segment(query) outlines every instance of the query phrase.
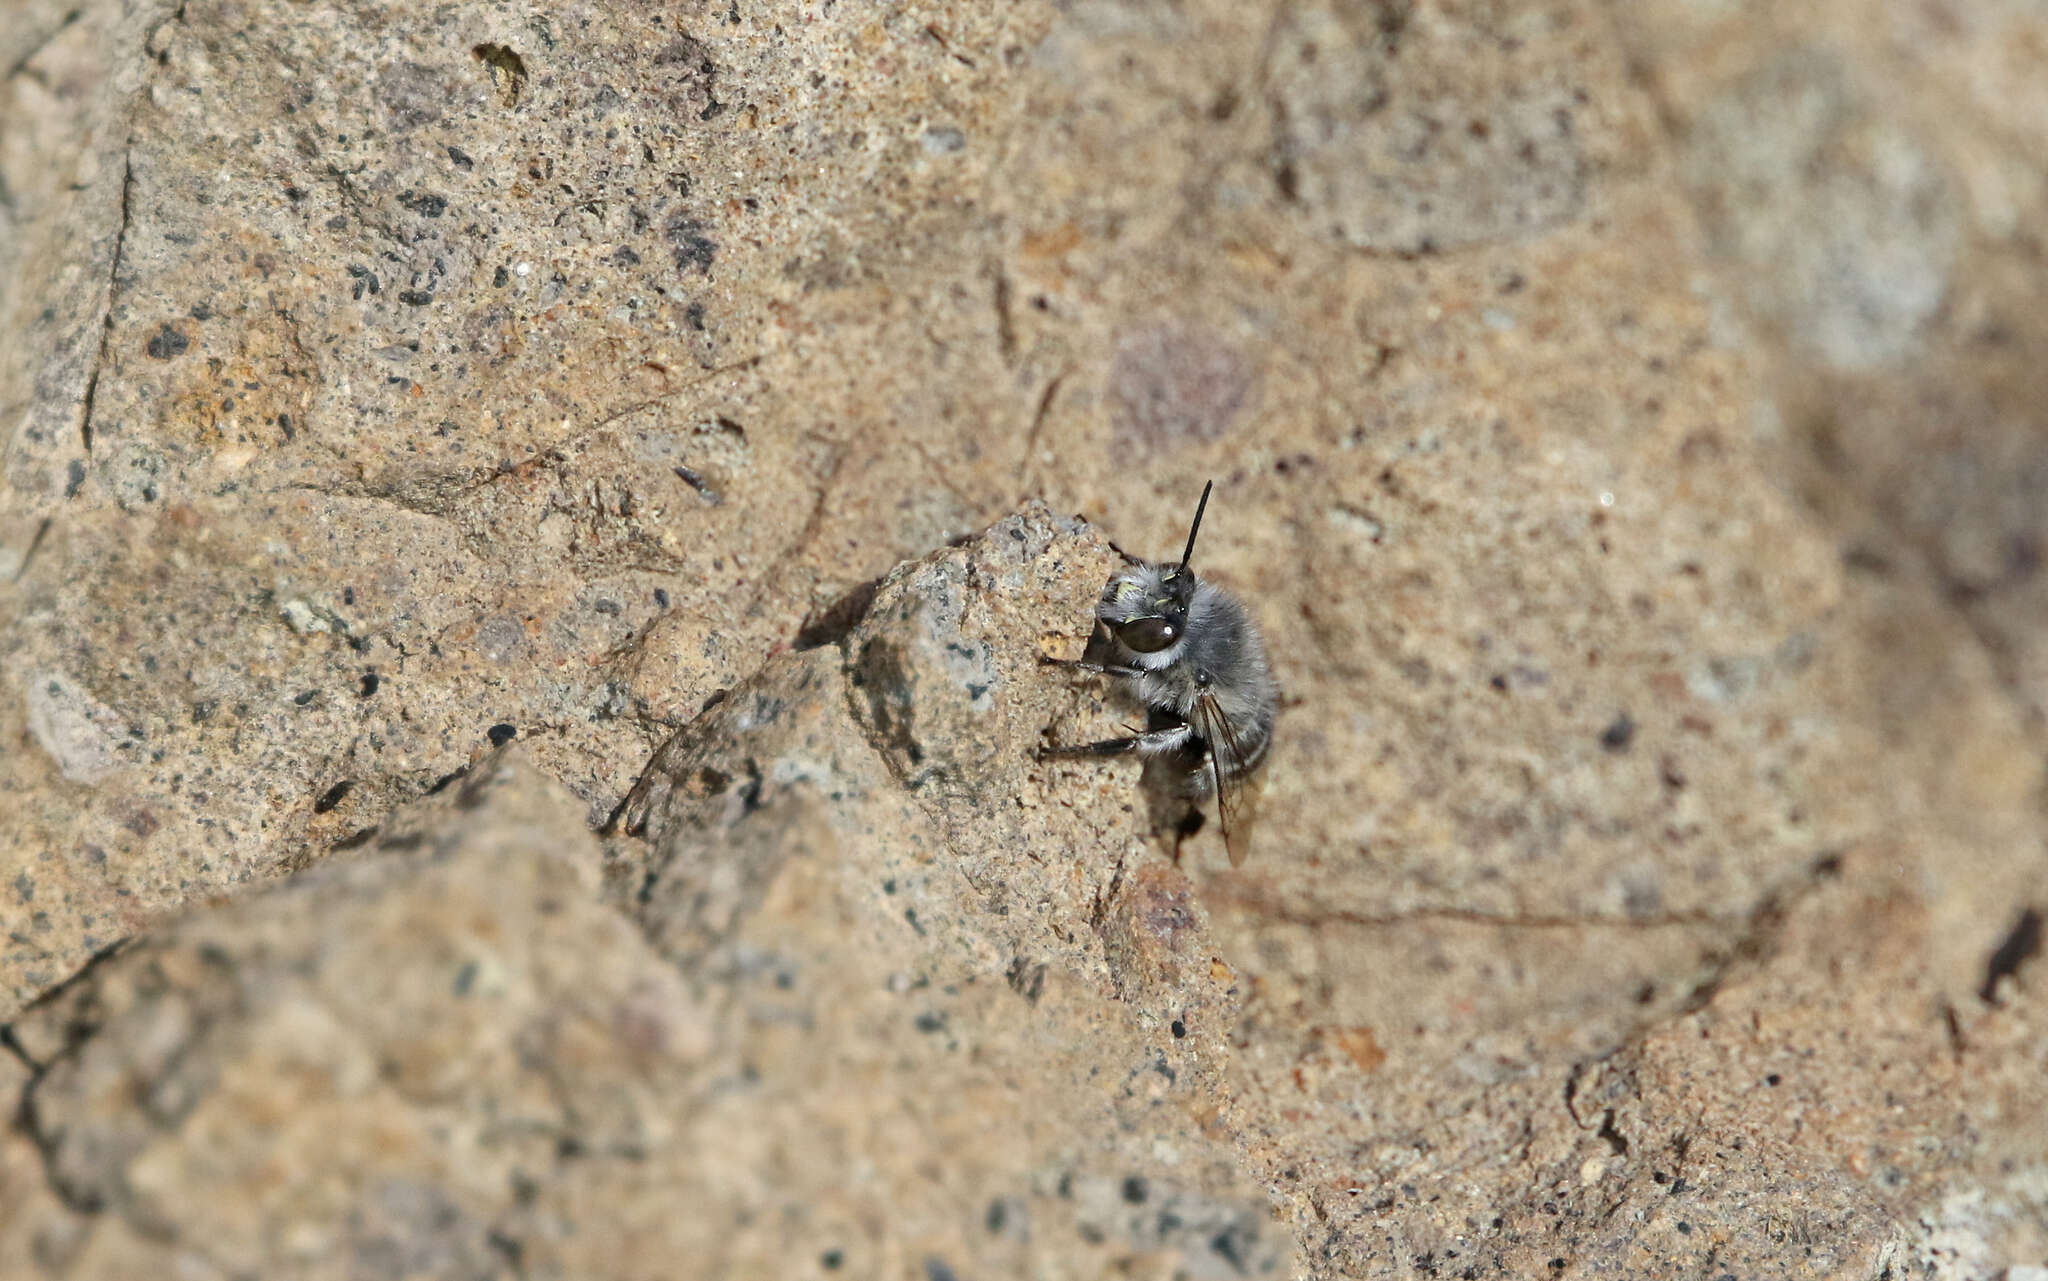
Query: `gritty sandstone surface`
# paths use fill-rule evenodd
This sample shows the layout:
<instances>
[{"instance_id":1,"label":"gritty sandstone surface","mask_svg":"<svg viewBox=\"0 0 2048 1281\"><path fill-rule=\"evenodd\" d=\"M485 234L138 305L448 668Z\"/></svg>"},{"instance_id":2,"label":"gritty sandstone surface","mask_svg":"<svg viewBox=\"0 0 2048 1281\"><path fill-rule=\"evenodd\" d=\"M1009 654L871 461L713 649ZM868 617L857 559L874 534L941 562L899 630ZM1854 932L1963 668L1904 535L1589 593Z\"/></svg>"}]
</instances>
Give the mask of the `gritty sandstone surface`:
<instances>
[{"instance_id":1,"label":"gritty sandstone surface","mask_svg":"<svg viewBox=\"0 0 2048 1281\"><path fill-rule=\"evenodd\" d=\"M908 8L32 3L0 38L0 922L1 1087L20 1107L0 1147L0 1275L654 1276L689 1258L707 1275L1992 1276L2048 1258L2042 1014L2027 985L2041 870L2040 306L2039 79L2010 64L2042 23L2021 5L1944 19L1843 2L1767 19L1762 6L1086 4ZM1122 764L1040 766L1034 745L1102 733L1127 713L1036 662L1077 651L1112 548L1165 555L1208 475L1220 480L1200 563L1256 602L1289 696L1254 860L1230 872L1207 835L1167 862Z\"/></svg>"}]
</instances>

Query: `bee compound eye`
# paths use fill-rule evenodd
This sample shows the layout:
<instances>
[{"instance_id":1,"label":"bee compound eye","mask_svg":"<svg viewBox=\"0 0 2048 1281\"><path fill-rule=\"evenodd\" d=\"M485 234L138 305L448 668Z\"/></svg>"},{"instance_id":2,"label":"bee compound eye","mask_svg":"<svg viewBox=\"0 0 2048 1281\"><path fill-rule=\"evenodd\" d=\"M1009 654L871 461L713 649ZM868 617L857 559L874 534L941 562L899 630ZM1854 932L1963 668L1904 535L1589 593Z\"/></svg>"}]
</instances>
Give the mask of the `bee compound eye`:
<instances>
[{"instance_id":1,"label":"bee compound eye","mask_svg":"<svg viewBox=\"0 0 2048 1281\"><path fill-rule=\"evenodd\" d=\"M1138 653L1156 653L1172 645L1180 637L1179 629L1165 618L1151 617L1133 620L1116 628L1118 638L1127 648Z\"/></svg>"}]
</instances>

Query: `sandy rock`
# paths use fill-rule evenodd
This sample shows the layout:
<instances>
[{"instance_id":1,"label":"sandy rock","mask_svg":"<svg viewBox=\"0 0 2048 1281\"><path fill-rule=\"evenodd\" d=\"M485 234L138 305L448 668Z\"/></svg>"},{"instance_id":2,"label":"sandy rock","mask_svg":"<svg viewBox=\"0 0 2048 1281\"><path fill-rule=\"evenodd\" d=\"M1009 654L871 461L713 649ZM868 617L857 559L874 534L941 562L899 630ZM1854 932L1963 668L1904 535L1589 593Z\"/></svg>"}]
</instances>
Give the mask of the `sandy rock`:
<instances>
[{"instance_id":1,"label":"sandy rock","mask_svg":"<svg viewBox=\"0 0 2048 1281\"><path fill-rule=\"evenodd\" d=\"M100 1230L157 1241L161 1265L188 1254L215 1273L320 1276L380 1265L436 1274L635 1275L687 1256L713 1274L752 1275L834 1257L863 1274L936 1267L1062 1272L1132 1260L1143 1275L1284 1274L1294 1246L1229 1148L1225 1073L1236 976L1209 954L1190 883L1155 856L1125 882L1116 857L1149 857L1117 779L1053 788L1003 719L1052 715L1075 695L1039 668L1037 639L1016 629L1051 603L1082 614L1112 556L1080 527L1038 511L881 588L868 622L841 642L774 660L663 751L624 814L612 848L601 891L597 853L568 797L499 757L284 888L194 917L115 954L21 1020L26 1130L61 1201L22 1221L25 1238L74 1224L75 1275L97 1275ZM1030 800L1039 817L971 824L975 788ZM994 718L999 729L975 740L956 716Z\"/></svg>"},{"instance_id":2,"label":"sandy rock","mask_svg":"<svg viewBox=\"0 0 2048 1281\"><path fill-rule=\"evenodd\" d=\"M601 858L573 800L498 756L279 889L201 913L119 950L15 1023L24 1130L53 1196L32 1199L10 1250L64 1249L77 1276L154 1264L320 1277L375 1264L438 1274L627 1275L683 1254L731 1276L832 1261L862 1270L1088 1272L1118 1261L1143 1273L1397 1275L1421 1265L1589 1276L1659 1274L1716 1261L1765 1271L1793 1244L1813 1275L1866 1275L1890 1260L2025 1248L2031 1183L2010 1175L1962 1203L1962 1168L2013 1169L2030 1136L1995 1126L2038 1105L2040 1087L2007 1043L2029 1024L2008 978L1989 979L1984 1014L1957 1005L1927 967L1936 915L1900 866L1914 850L1872 843L1820 859L1727 922L1708 915L1491 919L1478 912L1302 913L1270 887L1314 852L1312 823L1282 822L1242 871L1201 835L1169 861L1126 763L1039 762L1032 747L1101 732L1116 710L1039 659L1078 648L1094 593L1118 560L1090 527L1034 507L951 549L894 570L806 648L776 655L664 745L620 807ZM1971 1047L2021 1074L1965 1076Z\"/></svg>"},{"instance_id":3,"label":"sandy rock","mask_svg":"<svg viewBox=\"0 0 2048 1281\"><path fill-rule=\"evenodd\" d=\"M30 4L0 34L0 988L6 1092L29 1103L0 1148L0 1268L61 1274L634 1273L945 1275L2018 1275L2044 1258L2040 1016L2043 440L2039 17L2024 5L1027 4L926 9ZM1038 764L1035 746L1098 736L1133 712L1036 662L1077 652L1114 548L1168 555L1214 476L1198 568L1248 597L1267 631L1287 697L1252 861L1231 871L1205 832L1171 861L1126 762Z\"/></svg>"},{"instance_id":4,"label":"sandy rock","mask_svg":"<svg viewBox=\"0 0 2048 1281\"><path fill-rule=\"evenodd\" d=\"M35 1072L23 1091L21 1120L61 1206L43 1202L12 1231L69 1276L120 1275L142 1257L155 1273L189 1267L198 1275L347 1275L364 1268L479 1276L509 1266L492 1223L567 1153L617 1154L664 1141L675 1121L647 1083L704 1061L713 1017L596 897L598 858L571 802L524 767L494 756L463 781L393 824L374 841L270 893L195 916L110 955L15 1025L16 1046Z\"/></svg>"},{"instance_id":5,"label":"sandy rock","mask_svg":"<svg viewBox=\"0 0 2048 1281\"><path fill-rule=\"evenodd\" d=\"M1463 11L1433 6L1310 4L1282 10L1273 32L1264 73L1276 116L1275 179L1283 195L1334 238L1360 249L1415 253L1536 236L1578 216L1584 210L1587 158L1575 119L1582 99L1571 82L1570 23L1559 14L1482 4Z\"/></svg>"},{"instance_id":6,"label":"sandy rock","mask_svg":"<svg viewBox=\"0 0 2048 1281\"><path fill-rule=\"evenodd\" d=\"M1814 7L1629 5L1618 23L1679 143L1677 158L1742 321L1759 332L1759 368L1769 376L1768 438L1782 445L1782 466L1835 528L1858 575L1933 588L1968 622L2037 740L2048 712L2048 650L2043 649L2042 504L2044 290L2037 243L2048 187L2032 158L2047 138L2037 61L2048 18L2026 5L1902 7L1854 0Z\"/></svg>"}]
</instances>

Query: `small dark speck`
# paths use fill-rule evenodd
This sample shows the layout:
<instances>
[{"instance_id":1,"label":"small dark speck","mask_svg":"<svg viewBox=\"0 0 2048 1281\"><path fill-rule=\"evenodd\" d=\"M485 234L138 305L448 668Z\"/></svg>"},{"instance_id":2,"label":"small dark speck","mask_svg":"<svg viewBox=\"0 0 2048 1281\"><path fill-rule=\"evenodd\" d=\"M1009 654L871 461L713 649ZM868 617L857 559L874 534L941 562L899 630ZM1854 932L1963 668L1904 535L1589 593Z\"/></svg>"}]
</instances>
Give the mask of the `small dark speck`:
<instances>
[{"instance_id":1,"label":"small dark speck","mask_svg":"<svg viewBox=\"0 0 2048 1281\"><path fill-rule=\"evenodd\" d=\"M363 674L360 684L360 693L362 697L368 697L376 693L381 683L381 679L377 673L372 670Z\"/></svg>"},{"instance_id":2,"label":"small dark speck","mask_svg":"<svg viewBox=\"0 0 2048 1281\"><path fill-rule=\"evenodd\" d=\"M686 322L694 329L700 332L704 331L706 327L706 311L702 304L693 302L686 306L684 314Z\"/></svg>"},{"instance_id":3,"label":"small dark speck","mask_svg":"<svg viewBox=\"0 0 2048 1281\"><path fill-rule=\"evenodd\" d=\"M295 696L293 700L296 705L302 707L309 705L318 697L318 690L306 690Z\"/></svg>"},{"instance_id":4,"label":"small dark speck","mask_svg":"<svg viewBox=\"0 0 2048 1281\"><path fill-rule=\"evenodd\" d=\"M1241 1274L1246 1272L1246 1261L1238 1242L1238 1229L1233 1227L1212 1238L1209 1244L1211 1251L1226 1262L1236 1271Z\"/></svg>"},{"instance_id":5,"label":"small dark speck","mask_svg":"<svg viewBox=\"0 0 2048 1281\"><path fill-rule=\"evenodd\" d=\"M1183 1020L1175 1019L1170 1025L1171 1034L1177 1039L1186 1037L1186 1028Z\"/></svg>"},{"instance_id":6,"label":"small dark speck","mask_svg":"<svg viewBox=\"0 0 2048 1281\"><path fill-rule=\"evenodd\" d=\"M670 599L665 589L657 588L653 592L653 597L658 607L665 610L670 607Z\"/></svg>"},{"instance_id":7,"label":"small dark speck","mask_svg":"<svg viewBox=\"0 0 2048 1281\"><path fill-rule=\"evenodd\" d=\"M493 287L504 288L510 281L509 271L501 264L495 269L492 281Z\"/></svg>"},{"instance_id":8,"label":"small dark speck","mask_svg":"<svg viewBox=\"0 0 2048 1281\"><path fill-rule=\"evenodd\" d=\"M883 881L882 886L885 894L894 895L897 891L897 881L893 878L888 878Z\"/></svg>"},{"instance_id":9,"label":"small dark speck","mask_svg":"<svg viewBox=\"0 0 2048 1281\"><path fill-rule=\"evenodd\" d=\"M1142 1204L1147 1200L1149 1193L1147 1180L1139 1176L1129 1176L1122 1183L1121 1193L1124 1201L1132 1205Z\"/></svg>"},{"instance_id":10,"label":"small dark speck","mask_svg":"<svg viewBox=\"0 0 2048 1281\"><path fill-rule=\"evenodd\" d=\"M343 780L333 785L316 800L313 807L316 814L324 814L333 810L348 794L354 786L354 780Z\"/></svg>"},{"instance_id":11,"label":"small dark speck","mask_svg":"<svg viewBox=\"0 0 2048 1281\"><path fill-rule=\"evenodd\" d=\"M400 292L399 300L409 306L421 307L431 304L433 300L432 292L408 289Z\"/></svg>"},{"instance_id":12,"label":"small dark speck","mask_svg":"<svg viewBox=\"0 0 2048 1281\"><path fill-rule=\"evenodd\" d=\"M486 1234L486 1241L490 1248L503 1258L516 1273L523 1271L523 1265L525 1254L525 1244L522 1240L512 1237L501 1231L493 1230Z\"/></svg>"},{"instance_id":13,"label":"small dark speck","mask_svg":"<svg viewBox=\"0 0 2048 1281\"><path fill-rule=\"evenodd\" d=\"M621 612L622 608L619 602L604 598L600 598L593 603L593 609L598 613L610 616L618 616Z\"/></svg>"},{"instance_id":14,"label":"small dark speck","mask_svg":"<svg viewBox=\"0 0 2048 1281\"><path fill-rule=\"evenodd\" d=\"M1676 1225L1678 1232L1683 1235L1691 1235L1693 1231L1693 1227L1689 1222L1683 1221L1679 1221Z\"/></svg>"},{"instance_id":15,"label":"small dark speck","mask_svg":"<svg viewBox=\"0 0 2048 1281\"><path fill-rule=\"evenodd\" d=\"M452 162L465 170L473 167L473 159L460 148L451 145L447 147L447 153Z\"/></svg>"},{"instance_id":16,"label":"small dark speck","mask_svg":"<svg viewBox=\"0 0 2048 1281\"><path fill-rule=\"evenodd\" d=\"M1766 1075L1765 1082L1769 1087L1775 1087L1781 1084L1782 1078L1781 1074L1775 1073Z\"/></svg>"},{"instance_id":17,"label":"small dark speck","mask_svg":"<svg viewBox=\"0 0 2048 1281\"><path fill-rule=\"evenodd\" d=\"M499 723L491 726L487 731L487 737L494 747L501 746L515 738L517 734L516 727L508 723Z\"/></svg>"},{"instance_id":18,"label":"small dark speck","mask_svg":"<svg viewBox=\"0 0 2048 1281\"><path fill-rule=\"evenodd\" d=\"M1891 562L1882 552L1865 546L1853 544L1844 548L1841 560L1847 569L1878 576L1887 576L1893 568Z\"/></svg>"},{"instance_id":19,"label":"small dark speck","mask_svg":"<svg viewBox=\"0 0 2048 1281\"><path fill-rule=\"evenodd\" d=\"M1625 712L1618 715L1601 734L1600 741L1602 748L1613 753L1620 753L1626 751L1632 740L1637 727L1632 719Z\"/></svg>"},{"instance_id":20,"label":"small dark speck","mask_svg":"<svg viewBox=\"0 0 2048 1281\"><path fill-rule=\"evenodd\" d=\"M355 604L355 595L353 587L349 586L344 588L343 595L343 601L345 605L352 606Z\"/></svg>"},{"instance_id":21,"label":"small dark speck","mask_svg":"<svg viewBox=\"0 0 2048 1281\"><path fill-rule=\"evenodd\" d=\"M989 1234L998 1235L1003 1231L1007 1223L1007 1208L1004 1201L998 1199L990 1202L985 1214L984 1226Z\"/></svg>"},{"instance_id":22,"label":"small dark speck","mask_svg":"<svg viewBox=\"0 0 2048 1281\"><path fill-rule=\"evenodd\" d=\"M836 1271L844 1264L844 1252L835 1248L824 1252L820 1257L820 1266L828 1271Z\"/></svg>"},{"instance_id":23,"label":"small dark speck","mask_svg":"<svg viewBox=\"0 0 2048 1281\"><path fill-rule=\"evenodd\" d=\"M467 996L473 988L479 972L479 966L474 960L464 963L459 969L453 981L453 991L456 996Z\"/></svg>"},{"instance_id":24,"label":"small dark speck","mask_svg":"<svg viewBox=\"0 0 2048 1281\"><path fill-rule=\"evenodd\" d=\"M957 1281L957 1276L945 1262L935 1257L930 1257L925 1260L925 1269L927 1281Z\"/></svg>"},{"instance_id":25,"label":"small dark speck","mask_svg":"<svg viewBox=\"0 0 2048 1281\"><path fill-rule=\"evenodd\" d=\"M944 1014L936 1011L926 1011L915 1018L915 1026L918 1031L925 1033L935 1033L943 1030L946 1026L946 1018Z\"/></svg>"},{"instance_id":26,"label":"small dark speck","mask_svg":"<svg viewBox=\"0 0 2048 1281\"><path fill-rule=\"evenodd\" d=\"M154 359L166 360L185 352L190 346L189 339L168 323L164 323L156 334L149 339L146 345L147 354Z\"/></svg>"},{"instance_id":27,"label":"small dark speck","mask_svg":"<svg viewBox=\"0 0 2048 1281\"><path fill-rule=\"evenodd\" d=\"M705 228L703 224L685 215L676 215L665 224L664 230L674 247L675 268L680 272L691 266L696 266L708 274L717 254L718 245L704 234Z\"/></svg>"},{"instance_id":28,"label":"small dark speck","mask_svg":"<svg viewBox=\"0 0 2048 1281\"><path fill-rule=\"evenodd\" d=\"M906 908L904 912L904 918L913 930L921 937L926 934L925 927L920 923L915 908Z\"/></svg>"},{"instance_id":29,"label":"small dark speck","mask_svg":"<svg viewBox=\"0 0 2048 1281\"><path fill-rule=\"evenodd\" d=\"M1687 1191L1689 1186L1685 1178L1681 1176L1674 1179L1668 1190L1668 1194L1674 1196L1679 1195Z\"/></svg>"},{"instance_id":30,"label":"small dark speck","mask_svg":"<svg viewBox=\"0 0 2048 1281\"><path fill-rule=\"evenodd\" d=\"M682 480L708 502L715 505L722 501L721 495L708 482L701 474L686 466L676 464L672 469L675 475Z\"/></svg>"},{"instance_id":31,"label":"small dark speck","mask_svg":"<svg viewBox=\"0 0 2048 1281\"><path fill-rule=\"evenodd\" d=\"M1497 674L1490 678L1489 685L1494 691L1501 693L1507 693L1509 688L1507 678L1503 675Z\"/></svg>"}]
</instances>

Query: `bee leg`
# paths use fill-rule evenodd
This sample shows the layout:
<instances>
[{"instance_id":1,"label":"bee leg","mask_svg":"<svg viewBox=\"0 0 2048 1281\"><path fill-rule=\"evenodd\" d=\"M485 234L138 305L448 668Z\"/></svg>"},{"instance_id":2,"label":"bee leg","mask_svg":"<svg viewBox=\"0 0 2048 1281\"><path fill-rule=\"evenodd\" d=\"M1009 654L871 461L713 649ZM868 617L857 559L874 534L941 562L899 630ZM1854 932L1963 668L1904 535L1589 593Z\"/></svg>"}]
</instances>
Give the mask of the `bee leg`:
<instances>
[{"instance_id":1,"label":"bee leg","mask_svg":"<svg viewBox=\"0 0 2048 1281\"><path fill-rule=\"evenodd\" d=\"M1108 665L1079 660L1064 660L1041 656L1039 665L1073 669L1093 674L1097 673L1117 677L1134 678L1144 675L1143 669L1121 665Z\"/></svg>"},{"instance_id":2,"label":"bee leg","mask_svg":"<svg viewBox=\"0 0 2048 1281\"><path fill-rule=\"evenodd\" d=\"M1075 745L1040 747L1036 753L1040 759L1119 755L1135 751L1152 752L1168 751L1186 742L1188 735L1187 727L1183 725L1174 728L1152 730L1127 737Z\"/></svg>"}]
</instances>

